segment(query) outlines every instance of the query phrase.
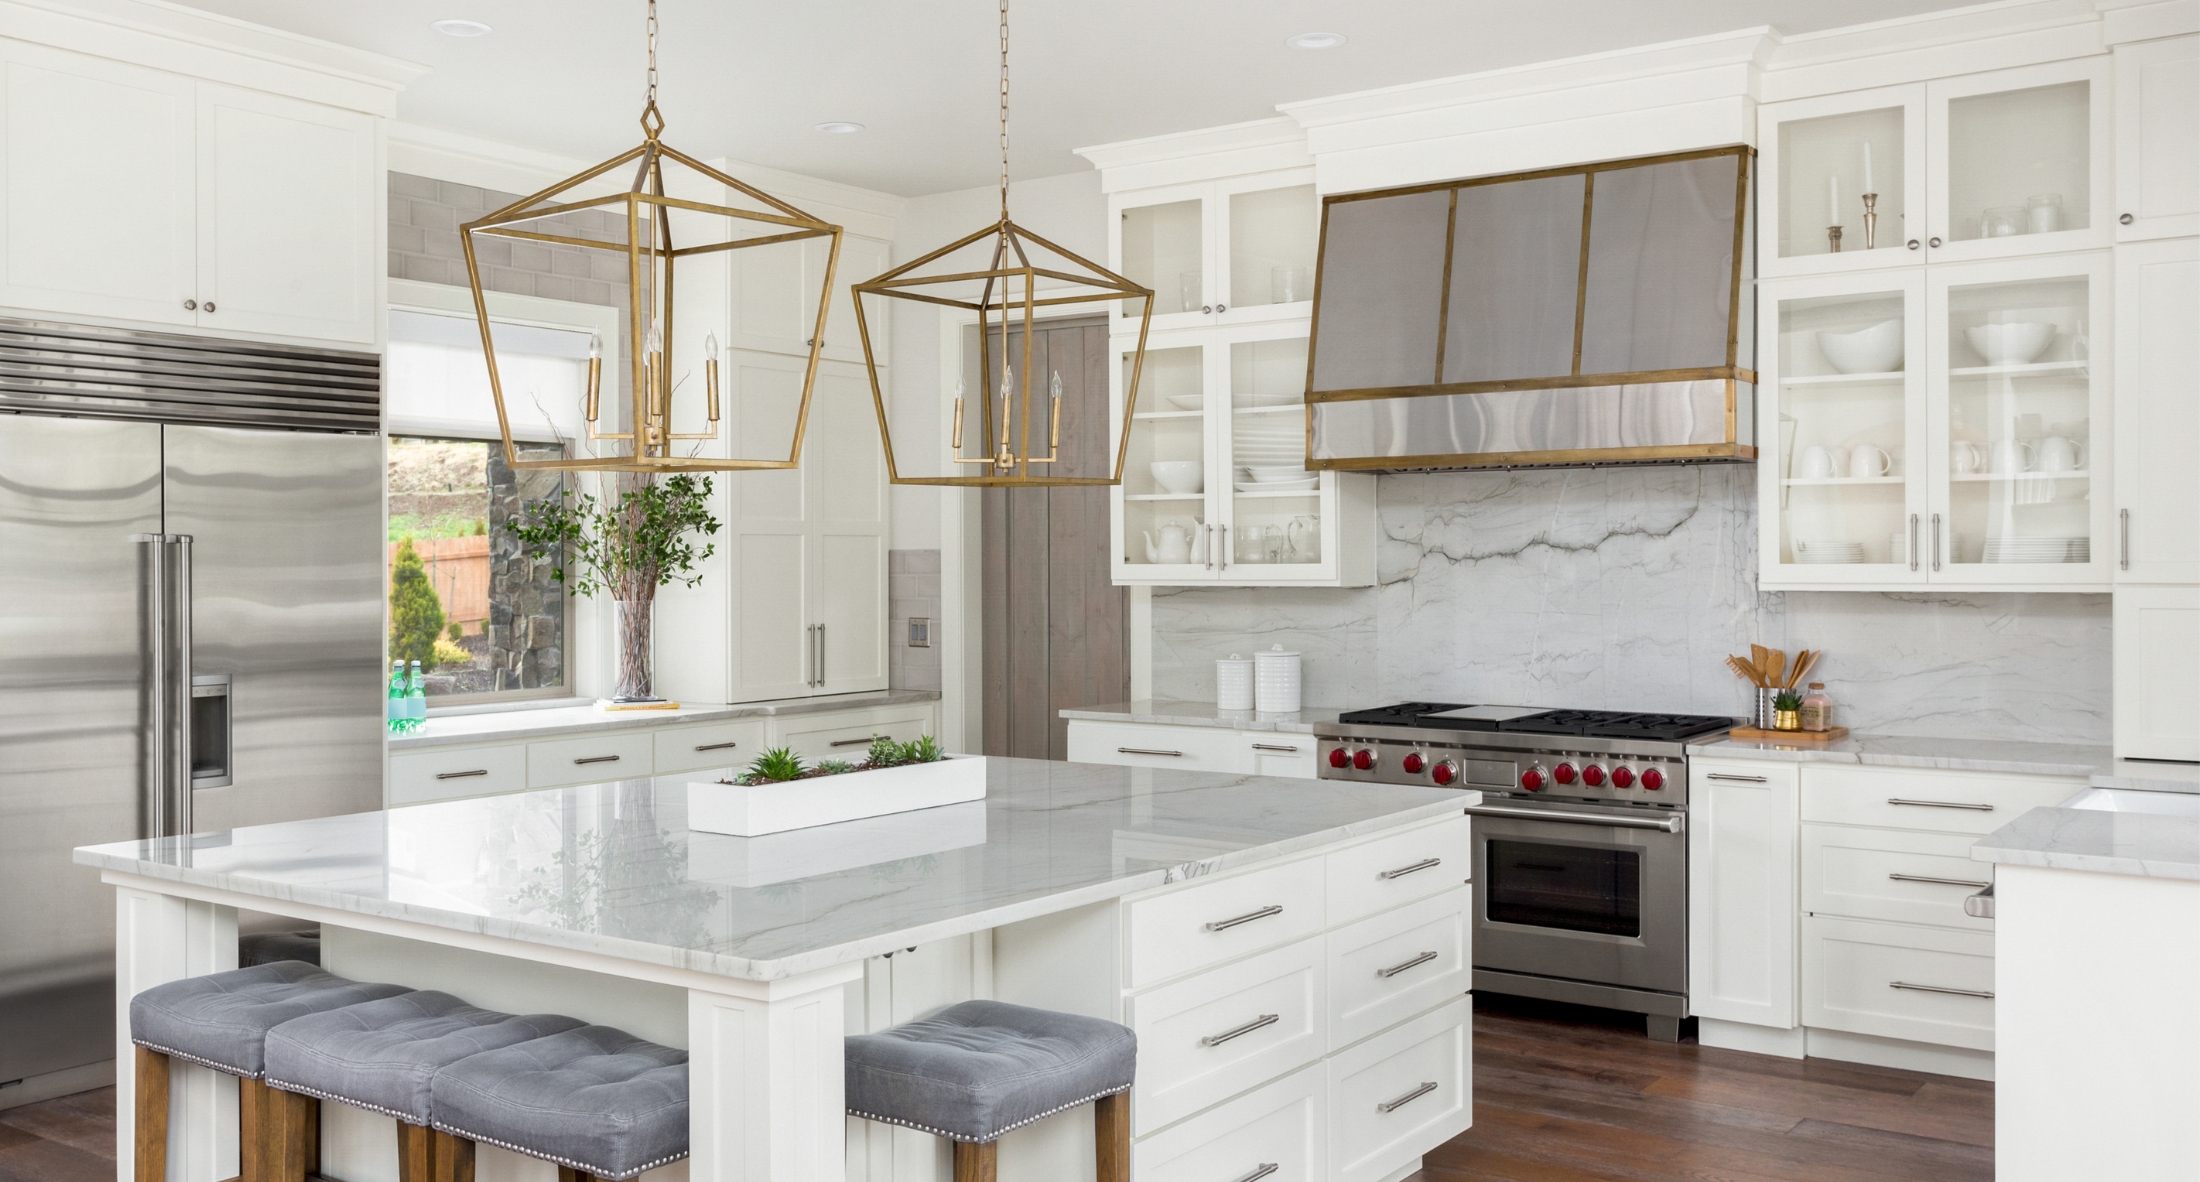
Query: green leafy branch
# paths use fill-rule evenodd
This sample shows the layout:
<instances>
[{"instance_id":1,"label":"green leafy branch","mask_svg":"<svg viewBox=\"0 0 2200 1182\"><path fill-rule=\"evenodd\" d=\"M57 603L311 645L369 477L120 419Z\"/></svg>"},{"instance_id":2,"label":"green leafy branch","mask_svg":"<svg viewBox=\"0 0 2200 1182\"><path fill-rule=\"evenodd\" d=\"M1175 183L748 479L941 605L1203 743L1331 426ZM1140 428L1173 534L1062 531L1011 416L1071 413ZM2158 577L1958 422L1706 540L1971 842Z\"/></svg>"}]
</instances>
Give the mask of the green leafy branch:
<instances>
[{"instance_id":1,"label":"green leafy branch","mask_svg":"<svg viewBox=\"0 0 2200 1182\"><path fill-rule=\"evenodd\" d=\"M715 543L698 544L694 535L714 536L722 526L709 510L712 480L678 473L661 484L641 482L625 489L614 502L602 503L592 494L575 497L563 488L554 497L535 504L511 529L531 558L551 560L553 579L571 586L580 596L593 597L607 590L618 600L653 600L656 588L678 581L691 587L702 577L694 568L715 554Z\"/></svg>"}]
</instances>

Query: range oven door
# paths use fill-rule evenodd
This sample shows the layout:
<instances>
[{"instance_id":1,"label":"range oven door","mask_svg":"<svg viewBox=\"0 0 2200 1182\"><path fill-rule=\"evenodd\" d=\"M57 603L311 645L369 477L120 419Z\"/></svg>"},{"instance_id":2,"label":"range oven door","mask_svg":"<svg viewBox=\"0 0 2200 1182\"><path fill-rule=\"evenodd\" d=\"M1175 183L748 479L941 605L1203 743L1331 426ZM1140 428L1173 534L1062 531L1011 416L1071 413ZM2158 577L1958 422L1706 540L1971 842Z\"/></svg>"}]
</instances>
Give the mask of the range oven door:
<instances>
[{"instance_id":1,"label":"range oven door","mask_svg":"<svg viewBox=\"0 0 2200 1182\"><path fill-rule=\"evenodd\" d=\"M1510 801L1467 808L1474 819L1473 876L1478 885L1473 948L1475 968L1679 994L1686 991L1686 840L1683 814L1585 805L1553 805Z\"/></svg>"}]
</instances>

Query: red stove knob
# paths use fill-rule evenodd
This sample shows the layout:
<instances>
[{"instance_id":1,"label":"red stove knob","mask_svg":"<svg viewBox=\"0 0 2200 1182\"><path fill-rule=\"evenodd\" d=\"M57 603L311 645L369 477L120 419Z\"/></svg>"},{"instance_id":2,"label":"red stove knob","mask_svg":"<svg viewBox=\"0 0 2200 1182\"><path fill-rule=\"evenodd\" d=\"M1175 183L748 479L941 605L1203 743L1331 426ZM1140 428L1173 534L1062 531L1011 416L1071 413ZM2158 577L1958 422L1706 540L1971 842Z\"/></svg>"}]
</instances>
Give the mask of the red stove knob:
<instances>
[{"instance_id":1,"label":"red stove knob","mask_svg":"<svg viewBox=\"0 0 2200 1182\"><path fill-rule=\"evenodd\" d=\"M1372 751L1363 748L1354 752L1352 756L1352 764L1355 769L1363 771L1371 770L1376 765L1376 756Z\"/></svg>"},{"instance_id":2,"label":"red stove knob","mask_svg":"<svg viewBox=\"0 0 2200 1182\"><path fill-rule=\"evenodd\" d=\"M1340 747L1332 750L1327 757L1330 767L1340 769L1347 767L1350 762L1350 755L1346 749Z\"/></svg>"},{"instance_id":3,"label":"red stove knob","mask_svg":"<svg viewBox=\"0 0 2200 1182\"><path fill-rule=\"evenodd\" d=\"M1635 781L1635 774L1631 768L1622 765L1614 768L1611 773L1611 781L1616 788L1629 788Z\"/></svg>"},{"instance_id":4,"label":"red stove knob","mask_svg":"<svg viewBox=\"0 0 2200 1182\"><path fill-rule=\"evenodd\" d=\"M1560 784L1571 784L1575 781L1577 773L1573 765L1562 762L1553 771L1553 778Z\"/></svg>"},{"instance_id":5,"label":"red stove knob","mask_svg":"<svg viewBox=\"0 0 2200 1182\"><path fill-rule=\"evenodd\" d=\"M1665 774L1657 768L1650 768L1644 770L1640 775L1640 779L1643 789L1654 791L1661 789L1665 783Z\"/></svg>"},{"instance_id":6,"label":"red stove knob","mask_svg":"<svg viewBox=\"0 0 2200 1182\"><path fill-rule=\"evenodd\" d=\"M1602 766L1591 764L1583 768L1581 775L1584 783L1590 786L1600 786L1605 782L1606 774Z\"/></svg>"},{"instance_id":7,"label":"red stove knob","mask_svg":"<svg viewBox=\"0 0 2200 1182\"><path fill-rule=\"evenodd\" d=\"M1419 774L1427 765L1426 761L1420 753L1416 752L1405 755L1401 762L1404 771L1410 774Z\"/></svg>"},{"instance_id":8,"label":"red stove knob","mask_svg":"<svg viewBox=\"0 0 2200 1182\"><path fill-rule=\"evenodd\" d=\"M1454 781L1458 775L1457 765L1451 761L1446 760L1436 764L1431 773L1433 781L1439 785L1447 785Z\"/></svg>"},{"instance_id":9,"label":"red stove knob","mask_svg":"<svg viewBox=\"0 0 2200 1182\"><path fill-rule=\"evenodd\" d=\"M1520 774L1520 783L1522 788L1531 792L1541 791L1545 786L1546 777L1541 765L1536 765Z\"/></svg>"}]
</instances>

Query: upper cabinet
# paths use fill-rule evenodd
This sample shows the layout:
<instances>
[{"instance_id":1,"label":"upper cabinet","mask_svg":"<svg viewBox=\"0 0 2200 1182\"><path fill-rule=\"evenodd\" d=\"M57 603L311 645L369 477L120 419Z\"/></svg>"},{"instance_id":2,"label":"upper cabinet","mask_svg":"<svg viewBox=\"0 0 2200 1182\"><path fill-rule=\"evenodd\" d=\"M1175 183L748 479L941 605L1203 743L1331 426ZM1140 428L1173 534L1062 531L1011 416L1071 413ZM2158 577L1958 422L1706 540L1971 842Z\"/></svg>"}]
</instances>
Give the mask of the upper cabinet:
<instances>
[{"instance_id":1,"label":"upper cabinet","mask_svg":"<svg viewBox=\"0 0 2200 1182\"><path fill-rule=\"evenodd\" d=\"M2121 44L2114 50L2116 179L2115 209L2118 241L2200 234L2200 35Z\"/></svg>"},{"instance_id":2,"label":"upper cabinet","mask_svg":"<svg viewBox=\"0 0 2200 1182\"><path fill-rule=\"evenodd\" d=\"M72 316L354 344L379 340L382 212L376 119L364 113L21 42L0 40L0 201L0 304L15 315Z\"/></svg>"},{"instance_id":3,"label":"upper cabinet","mask_svg":"<svg viewBox=\"0 0 2200 1182\"><path fill-rule=\"evenodd\" d=\"M807 356L815 332L819 293L825 285L831 257L829 239L812 239L732 251L732 347ZM878 276L890 267L890 242L846 232L832 278L832 296L822 357L829 360L861 363L865 360L850 292L851 285ZM874 347L884 352L889 332L890 300L876 300L864 309Z\"/></svg>"},{"instance_id":4,"label":"upper cabinet","mask_svg":"<svg viewBox=\"0 0 2200 1182\"><path fill-rule=\"evenodd\" d=\"M1304 320L1311 307L1320 208L1310 169L1149 190L1119 197L1111 233L1111 249L1120 274L1155 291L1153 326L1156 330ZM1134 300L1116 307L1114 330L1135 329L1140 310Z\"/></svg>"}]
</instances>

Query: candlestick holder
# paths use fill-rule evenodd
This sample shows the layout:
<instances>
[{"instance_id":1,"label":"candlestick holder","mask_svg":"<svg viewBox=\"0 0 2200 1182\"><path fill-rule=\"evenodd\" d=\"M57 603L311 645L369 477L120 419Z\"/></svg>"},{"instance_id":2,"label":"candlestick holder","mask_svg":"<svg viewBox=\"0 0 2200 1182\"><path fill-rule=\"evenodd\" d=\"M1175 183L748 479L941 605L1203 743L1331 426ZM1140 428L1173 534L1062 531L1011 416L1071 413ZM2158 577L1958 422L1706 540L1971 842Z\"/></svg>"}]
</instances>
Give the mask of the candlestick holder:
<instances>
[{"instance_id":1,"label":"candlestick holder","mask_svg":"<svg viewBox=\"0 0 2200 1182\"><path fill-rule=\"evenodd\" d=\"M1839 225L1833 225L1826 228L1831 252L1840 253L1842 246L1843 228Z\"/></svg>"},{"instance_id":2,"label":"candlestick holder","mask_svg":"<svg viewBox=\"0 0 2200 1182\"><path fill-rule=\"evenodd\" d=\"M1877 216L1875 210L1878 193L1865 193L1861 197L1864 209L1862 220L1866 250L1876 249L1876 226Z\"/></svg>"}]
</instances>

